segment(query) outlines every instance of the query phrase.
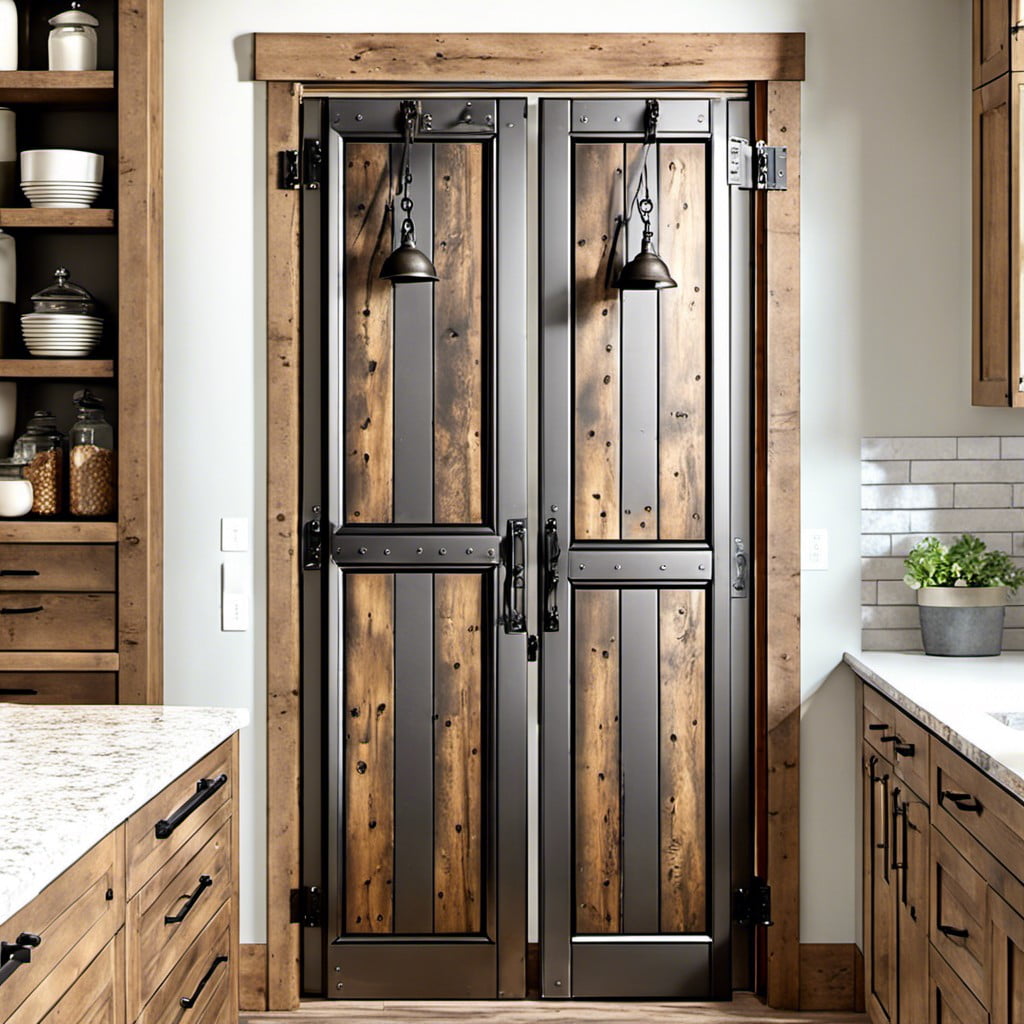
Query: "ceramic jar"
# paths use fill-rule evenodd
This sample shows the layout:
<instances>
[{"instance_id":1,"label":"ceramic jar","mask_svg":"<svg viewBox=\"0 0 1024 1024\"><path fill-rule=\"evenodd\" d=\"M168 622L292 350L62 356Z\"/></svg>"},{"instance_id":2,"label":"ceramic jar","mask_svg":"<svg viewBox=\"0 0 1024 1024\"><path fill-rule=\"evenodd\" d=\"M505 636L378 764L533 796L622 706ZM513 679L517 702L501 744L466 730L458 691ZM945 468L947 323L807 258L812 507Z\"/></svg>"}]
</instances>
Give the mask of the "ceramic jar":
<instances>
[{"instance_id":1,"label":"ceramic jar","mask_svg":"<svg viewBox=\"0 0 1024 1024\"><path fill-rule=\"evenodd\" d=\"M18 69L18 12L14 0L0 0L0 71L12 71Z\"/></svg>"},{"instance_id":2,"label":"ceramic jar","mask_svg":"<svg viewBox=\"0 0 1024 1024\"><path fill-rule=\"evenodd\" d=\"M97 39L96 28L99 23L95 17L79 9L81 4L74 0L70 10L61 13L48 20L52 27L48 42L49 69L55 71L91 71L97 69Z\"/></svg>"}]
</instances>

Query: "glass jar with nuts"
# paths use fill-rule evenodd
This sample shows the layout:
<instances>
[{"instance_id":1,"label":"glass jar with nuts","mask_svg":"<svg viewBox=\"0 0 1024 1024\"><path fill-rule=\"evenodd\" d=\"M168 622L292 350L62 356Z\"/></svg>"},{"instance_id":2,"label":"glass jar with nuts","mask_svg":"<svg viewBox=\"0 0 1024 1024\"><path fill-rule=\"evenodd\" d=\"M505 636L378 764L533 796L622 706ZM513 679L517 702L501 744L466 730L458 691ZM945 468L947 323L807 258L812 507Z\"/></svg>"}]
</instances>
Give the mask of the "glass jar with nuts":
<instances>
[{"instance_id":1,"label":"glass jar with nuts","mask_svg":"<svg viewBox=\"0 0 1024 1024\"><path fill-rule=\"evenodd\" d=\"M24 465L23 476L31 482L33 490L33 500L32 513L41 516L56 516L62 511L63 503L62 495L64 472L64 435L57 429L55 416L48 410L38 410L28 422L24 434L15 441L13 458Z\"/></svg>"},{"instance_id":2,"label":"glass jar with nuts","mask_svg":"<svg viewBox=\"0 0 1024 1024\"><path fill-rule=\"evenodd\" d=\"M116 476L112 426L104 419L104 403L86 388L72 396L78 408L77 418L69 433L69 457L70 513L74 516L107 516L114 512L116 500Z\"/></svg>"}]
</instances>

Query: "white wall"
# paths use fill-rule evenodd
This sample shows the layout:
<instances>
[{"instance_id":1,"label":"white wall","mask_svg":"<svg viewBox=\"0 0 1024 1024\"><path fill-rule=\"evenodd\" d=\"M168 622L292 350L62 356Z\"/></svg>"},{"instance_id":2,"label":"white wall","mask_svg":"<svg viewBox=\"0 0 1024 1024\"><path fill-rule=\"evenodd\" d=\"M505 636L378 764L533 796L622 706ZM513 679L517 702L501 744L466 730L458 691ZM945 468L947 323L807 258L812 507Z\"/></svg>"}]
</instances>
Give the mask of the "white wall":
<instances>
[{"instance_id":1,"label":"white wall","mask_svg":"<svg viewBox=\"0 0 1024 1024\"><path fill-rule=\"evenodd\" d=\"M428 5L410 0L363 6L328 0L174 0L166 5L166 688L168 702L249 705L258 724L264 717L264 629L227 635L218 632L218 517L245 514L252 519L256 595L262 591L264 436L263 88L247 81L252 31L805 31L808 55L803 112L803 522L831 531L831 570L804 575L801 928L805 942L852 942L858 933L856 822L857 785L854 690L850 675L837 666L842 650L859 644L859 441L862 434L1024 433L1024 413L969 408L970 230L969 3L965 0L650 0L634 16L607 0L558 7L539 0L488 8L461 0ZM260 731L249 728L243 741L242 941L264 939L264 749Z\"/></svg>"}]
</instances>

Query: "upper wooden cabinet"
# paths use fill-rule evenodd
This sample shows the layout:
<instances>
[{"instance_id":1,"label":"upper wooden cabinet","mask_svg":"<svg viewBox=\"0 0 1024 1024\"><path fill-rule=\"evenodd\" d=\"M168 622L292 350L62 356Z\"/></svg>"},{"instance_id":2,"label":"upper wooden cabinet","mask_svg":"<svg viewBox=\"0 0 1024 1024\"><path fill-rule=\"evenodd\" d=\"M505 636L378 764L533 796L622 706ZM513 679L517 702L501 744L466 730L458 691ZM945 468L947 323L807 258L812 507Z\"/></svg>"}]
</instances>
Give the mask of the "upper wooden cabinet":
<instances>
[{"instance_id":1,"label":"upper wooden cabinet","mask_svg":"<svg viewBox=\"0 0 1024 1024\"><path fill-rule=\"evenodd\" d=\"M1021 201L1020 114L1024 72L1015 69L1024 62L1024 38L1011 30L1019 5L1024 16L1024 0L974 0L973 187L973 305L972 328L972 404L982 406L1024 406L1021 371L1022 331L1021 249L1024 242Z\"/></svg>"}]
</instances>

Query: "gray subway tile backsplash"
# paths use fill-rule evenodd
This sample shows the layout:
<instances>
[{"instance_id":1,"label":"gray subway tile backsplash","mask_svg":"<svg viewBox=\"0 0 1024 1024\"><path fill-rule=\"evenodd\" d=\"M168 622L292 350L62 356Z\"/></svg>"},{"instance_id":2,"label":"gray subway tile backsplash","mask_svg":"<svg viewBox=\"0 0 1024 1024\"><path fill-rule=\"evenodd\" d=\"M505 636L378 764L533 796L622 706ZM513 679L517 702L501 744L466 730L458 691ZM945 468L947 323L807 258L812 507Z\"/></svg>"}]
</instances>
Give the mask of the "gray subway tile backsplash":
<instances>
[{"instance_id":1,"label":"gray subway tile backsplash","mask_svg":"<svg viewBox=\"0 0 1024 1024\"><path fill-rule=\"evenodd\" d=\"M978 535L989 547L1009 551L1024 564L1024 437L930 437L866 438L862 440L862 512L861 565L862 645L864 650L921 650L921 642L915 593L903 584L903 558L920 540L932 535L949 544L966 531ZM1007 609L1004 650L1024 650L1024 591L1019 591Z\"/></svg>"}]
</instances>

